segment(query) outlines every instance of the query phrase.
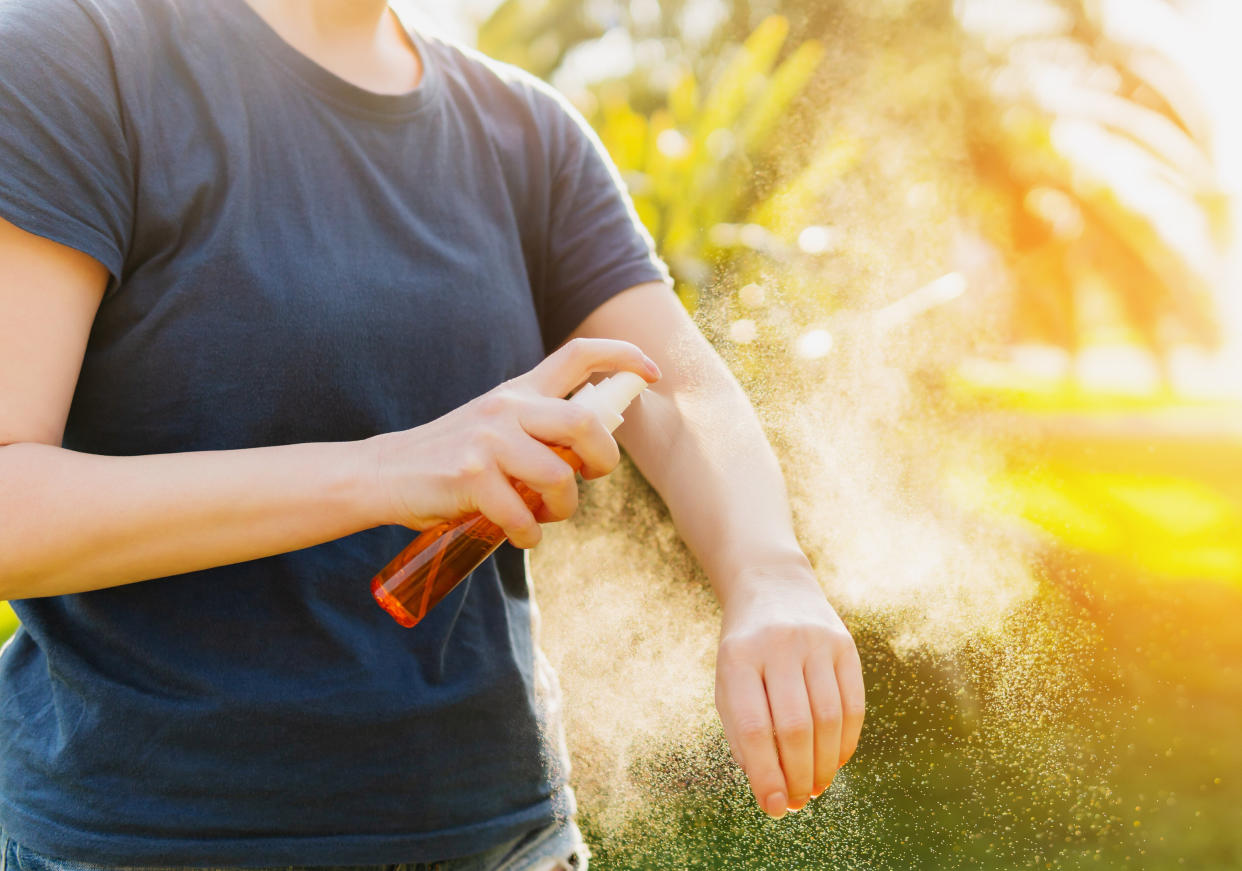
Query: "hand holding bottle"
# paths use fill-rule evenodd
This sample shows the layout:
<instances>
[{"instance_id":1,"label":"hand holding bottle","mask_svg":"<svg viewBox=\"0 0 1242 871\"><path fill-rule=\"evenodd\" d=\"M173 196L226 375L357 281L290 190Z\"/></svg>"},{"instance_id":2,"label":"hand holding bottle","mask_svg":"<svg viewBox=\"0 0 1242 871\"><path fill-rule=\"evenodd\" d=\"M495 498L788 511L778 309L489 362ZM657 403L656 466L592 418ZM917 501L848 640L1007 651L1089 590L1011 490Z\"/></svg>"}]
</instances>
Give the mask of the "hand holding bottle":
<instances>
[{"instance_id":1,"label":"hand holding bottle","mask_svg":"<svg viewBox=\"0 0 1242 871\"><path fill-rule=\"evenodd\" d=\"M423 530L443 522L479 512L502 529L515 546L532 548L541 538L539 523L568 518L577 507L578 491L573 467L555 453L549 445L567 446L582 462L582 476L589 479L608 474L620 459L617 444L592 411L561 398L597 372L632 371L651 383L659 378L658 366L629 342L601 339L575 339L554 352L536 367L443 416L415 429L380 435L368 440L382 515L378 522ZM518 480L540 495L543 504L532 513L513 485Z\"/></svg>"}]
</instances>

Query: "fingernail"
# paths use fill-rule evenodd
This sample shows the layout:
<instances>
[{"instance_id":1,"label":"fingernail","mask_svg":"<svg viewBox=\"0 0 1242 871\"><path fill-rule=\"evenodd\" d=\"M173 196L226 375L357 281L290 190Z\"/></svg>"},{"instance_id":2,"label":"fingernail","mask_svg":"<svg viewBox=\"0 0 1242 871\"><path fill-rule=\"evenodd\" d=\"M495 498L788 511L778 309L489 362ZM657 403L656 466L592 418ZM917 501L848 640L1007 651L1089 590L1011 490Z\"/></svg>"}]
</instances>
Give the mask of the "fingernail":
<instances>
[{"instance_id":1,"label":"fingernail","mask_svg":"<svg viewBox=\"0 0 1242 871\"><path fill-rule=\"evenodd\" d=\"M789 803L788 810L795 812L802 810L806 805L809 800L809 796L795 796Z\"/></svg>"},{"instance_id":2,"label":"fingernail","mask_svg":"<svg viewBox=\"0 0 1242 871\"><path fill-rule=\"evenodd\" d=\"M662 377L661 371L655 362L648 358L646 361L646 367L649 373L658 379Z\"/></svg>"},{"instance_id":3,"label":"fingernail","mask_svg":"<svg viewBox=\"0 0 1242 871\"><path fill-rule=\"evenodd\" d=\"M774 792L767 797L765 804L765 809L768 814L775 818L779 818L785 814L788 809L788 804L786 796L783 792Z\"/></svg>"}]
</instances>

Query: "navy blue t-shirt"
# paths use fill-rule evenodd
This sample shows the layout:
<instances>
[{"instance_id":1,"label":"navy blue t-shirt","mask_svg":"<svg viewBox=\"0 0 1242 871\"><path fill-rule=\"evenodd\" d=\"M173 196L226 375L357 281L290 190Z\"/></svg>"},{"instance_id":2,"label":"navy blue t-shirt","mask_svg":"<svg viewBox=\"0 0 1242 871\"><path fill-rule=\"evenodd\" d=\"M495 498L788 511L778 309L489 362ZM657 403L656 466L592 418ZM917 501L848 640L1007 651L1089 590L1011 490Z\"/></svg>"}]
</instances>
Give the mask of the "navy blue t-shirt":
<instances>
[{"instance_id":1,"label":"navy blue t-shirt","mask_svg":"<svg viewBox=\"0 0 1242 871\"><path fill-rule=\"evenodd\" d=\"M0 216L25 229L88 253L112 274L93 326L64 435L64 448L97 454L132 455L357 439L426 423L533 366L605 299L631 286L668 277L598 141L562 98L530 76L445 42L411 35L426 68L419 88L405 95L381 95L352 86L291 48L241 0L0 0ZM550 820L564 794L564 772L543 714L524 554L505 545L415 629L402 629L371 600L368 581L413 535L387 526L292 553L88 593L13 602L23 626L0 657L0 823L16 841L55 856L133 865L407 863L475 853Z\"/></svg>"}]
</instances>

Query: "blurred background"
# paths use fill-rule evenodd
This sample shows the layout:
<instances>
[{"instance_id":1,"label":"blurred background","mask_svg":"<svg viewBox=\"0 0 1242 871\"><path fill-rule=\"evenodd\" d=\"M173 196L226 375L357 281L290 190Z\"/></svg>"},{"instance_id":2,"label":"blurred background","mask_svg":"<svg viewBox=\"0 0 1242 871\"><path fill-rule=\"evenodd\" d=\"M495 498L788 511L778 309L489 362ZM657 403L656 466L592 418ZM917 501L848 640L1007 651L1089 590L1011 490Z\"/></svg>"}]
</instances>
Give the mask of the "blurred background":
<instances>
[{"instance_id":1,"label":"blurred background","mask_svg":"<svg viewBox=\"0 0 1242 871\"><path fill-rule=\"evenodd\" d=\"M671 868L1242 868L1242 240L1236 215L1242 186L1241 6L1229 0L487 0L396 4L423 25L540 75L561 89L598 131L676 280L677 294L750 393L788 474L800 536L861 646L868 680L868 721L859 752L826 796L780 822L762 817L726 754L710 702L715 606L655 499L631 468L592 485L582 512L534 555L548 655L561 672L582 814L599 870Z\"/></svg>"}]
</instances>

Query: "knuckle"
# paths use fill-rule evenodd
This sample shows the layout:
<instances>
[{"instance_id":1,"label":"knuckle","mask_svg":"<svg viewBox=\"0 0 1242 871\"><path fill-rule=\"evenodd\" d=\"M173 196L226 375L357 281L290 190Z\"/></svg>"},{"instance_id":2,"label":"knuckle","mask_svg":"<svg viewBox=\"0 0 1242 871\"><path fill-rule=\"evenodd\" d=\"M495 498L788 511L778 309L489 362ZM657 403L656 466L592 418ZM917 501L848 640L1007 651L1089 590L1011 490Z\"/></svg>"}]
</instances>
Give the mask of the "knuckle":
<instances>
[{"instance_id":1,"label":"knuckle","mask_svg":"<svg viewBox=\"0 0 1242 871\"><path fill-rule=\"evenodd\" d=\"M566 365L571 366L580 365L588 351L587 339L580 337L569 340L558 352L563 356Z\"/></svg>"},{"instance_id":2,"label":"knuckle","mask_svg":"<svg viewBox=\"0 0 1242 871\"><path fill-rule=\"evenodd\" d=\"M754 718L748 718L739 722L736 727L736 733L743 744L753 744L770 740L772 735L771 727L761 720Z\"/></svg>"},{"instance_id":3,"label":"knuckle","mask_svg":"<svg viewBox=\"0 0 1242 871\"><path fill-rule=\"evenodd\" d=\"M483 477L488 467L484 452L475 449L466 451L462 456L459 469L459 477L466 481L474 482Z\"/></svg>"},{"instance_id":4,"label":"knuckle","mask_svg":"<svg viewBox=\"0 0 1242 871\"><path fill-rule=\"evenodd\" d=\"M789 623L779 623L767 627L763 633L765 643L769 645L788 647L804 639L806 631L804 627Z\"/></svg>"},{"instance_id":5,"label":"knuckle","mask_svg":"<svg viewBox=\"0 0 1242 871\"><path fill-rule=\"evenodd\" d=\"M842 708L838 705L830 703L825 704L821 703L814 706L814 711L813 715L815 722L823 724L834 724L840 721L842 717Z\"/></svg>"},{"instance_id":6,"label":"knuckle","mask_svg":"<svg viewBox=\"0 0 1242 871\"><path fill-rule=\"evenodd\" d=\"M826 642L831 642L839 646L837 639L837 631L831 627L826 627L818 623L809 623L799 627L800 637L811 646Z\"/></svg>"},{"instance_id":7,"label":"knuckle","mask_svg":"<svg viewBox=\"0 0 1242 871\"><path fill-rule=\"evenodd\" d=\"M858 651L853 638L847 630L834 628L826 631L822 637L822 641L836 652L842 659L858 659Z\"/></svg>"},{"instance_id":8,"label":"knuckle","mask_svg":"<svg viewBox=\"0 0 1242 871\"><path fill-rule=\"evenodd\" d=\"M484 489L477 500L475 507L485 518L497 526L507 529L509 519L506 514L504 503L498 499L495 493L489 489Z\"/></svg>"},{"instance_id":9,"label":"knuckle","mask_svg":"<svg viewBox=\"0 0 1242 871\"><path fill-rule=\"evenodd\" d=\"M566 414L567 419L566 434L575 439L580 439L592 433L597 423L597 418L593 412L581 405L574 403L567 403L568 408Z\"/></svg>"},{"instance_id":10,"label":"knuckle","mask_svg":"<svg viewBox=\"0 0 1242 871\"><path fill-rule=\"evenodd\" d=\"M845 702L843 709L844 718L855 721L865 718L866 708L865 702L860 700L850 700Z\"/></svg>"},{"instance_id":11,"label":"knuckle","mask_svg":"<svg viewBox=\"0 0 1242 871\"><path fill-rule=\"evenodd\" d=\"M737 664L751 661L754 648L753 642L749 638L732 636L723 640L719 646L718 659L723 664Z\"/></svg>"},{"instance_id":12,"label":"knuckle","mask_svg":"<svg viewBox=\"0 0 1242 871\"><path fill-rule=\"evenodd\" d=\"M483 416L494 417L502 415L509 409L513 402L512 392L507 388L502 387L495 389L481 397L478 401L478 410Z\"/></svg>"},{"instance_id":13,"label":"knuckle","mask_svg":"<svg viewBox=\"0 0 1242 871\"><path fill-rule=\"evenodd\" d=\"M813 733L813 724L810 718L806 716L793 716L779 719L776 725L777 734L784 739L798 741L809 738Z\"/></svg>"},{"instance_id":14,"label":"knuckle","mask_svg":"<svg viewBox=\"0 0 1242 871\"><path fill-rule=\"evenodd\" d=\"M488 456L493 456L503 440L495 430L489 427L484 427L476 430L472 435L471 441L475 451Z\"/></svg>"},{"instance_id":15,"label":"knuckle","mask_svg":"<svg viewBox=\"0 0 1242 871\"><path fill-rule=\"evenodd\" d=\"M620 461L620 451L610 439L606 446L599 454L592 454L588 456L586 451L582 451L584 463L582 471L583 478L588 480L606 475L615 469Z\"/></svg>"},{"instance_id":16,"label":"knuckle","mask_svg":"<svg viewBox=\"0 0 1242 871\"><path fill-rule=\"evenodd\" d=\"M528 513L518 507L506 508L500 510L499 525L522 538L533 528L538 528L536 524Z\"/></svg>"},{"instance_id":17,"label":"knuckle","mask_svg":"<svg viewBox=\"0 0 1242 871\"><path fill-rule=\"evenodd\" d=\"M573 356L581 355L589 350L592 344L590 340L584 337L575 337L566 344L567 353Z\"/></svg>"},{"instance_id":18,"label":"knuckle","mask_svg":"<svg viewBox=\"0 0 1242 871\"><path fill-rule=\"evenodd\" d=\"M557 489L573 490L576 496L576 481L575 474L572 468L562 463L554 472L552 476L552 483Z\"/></svg>"},{"instance_id":19,"label":"knuckle","mask_svg":"<svg viewBox=\"0 0 1242 871\"><path fill-rule=\"evenodd\" d=\"M532 523L533 519L526 510L524 505L505 497L501 488L489 488L479 506L479 510L493 523L505 530L507 534L513 532L518 532Z\"/></svg>"}]
</instances>

